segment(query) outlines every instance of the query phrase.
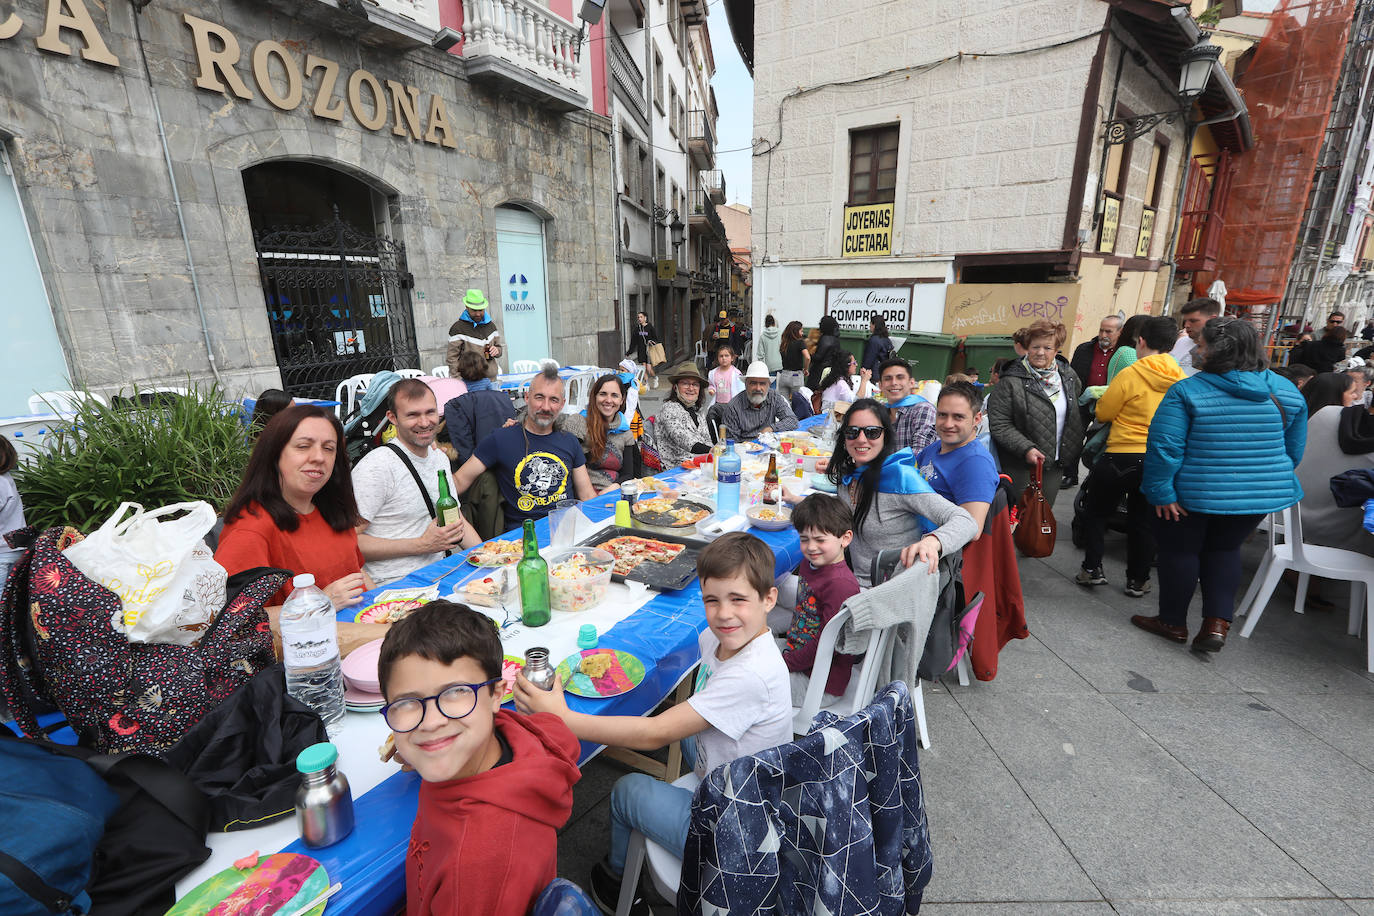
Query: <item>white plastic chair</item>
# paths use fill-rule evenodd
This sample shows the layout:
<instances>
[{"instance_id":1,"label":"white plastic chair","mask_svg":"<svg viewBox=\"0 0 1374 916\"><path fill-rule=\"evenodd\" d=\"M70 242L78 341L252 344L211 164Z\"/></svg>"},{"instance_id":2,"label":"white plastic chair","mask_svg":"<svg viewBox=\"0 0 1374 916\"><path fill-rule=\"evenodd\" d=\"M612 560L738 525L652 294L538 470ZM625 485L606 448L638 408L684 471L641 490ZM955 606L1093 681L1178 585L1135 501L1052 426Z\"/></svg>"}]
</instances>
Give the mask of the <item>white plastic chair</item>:
<instances>
[{"instance_id":1,"label":"white plastic chair","mask_svg":"<svg viewBox=\"0 0 1374 916\"><path fill-rule=\"evenodd\" d=\"M84 400L93 400L104 406L108 406L108 400L103 396L95 393L69 390L58 390L37 393L28 397L28 406L30 413L37 414L75 412Z\"/></svg>"},{"instance_id":2,"label":"white plastic chair","mask_svg":"<svg viewBox=\"0 0 1374 916\"><path fill-rule=\"evenodd\" d=\"M450 371L448 365L444 364L433 368L430 373L431 377L438 378L450 378Z\"/></svg>"},{"instance_id":3,"label":"white plastic chair","mask_svg":"<svg viewBox=\"0 0 1374 916\"><path fill-rule=\"evenodd\" d=\"M421 378L425 373L420 369L409 368L394 370L396 374L403 378Z\"/></svg>"},{"instance_id":4,"label":"white plastic chair","mask_svg":"<svg viewBox=\"0 0 1374 916\"><path fill-rule=\"evenodd\" d=\"M707 359L707 355L704 342L700 340L695 341L694 360L705 370Z\"/></svg>"},{"instance_id":5,"label":"white plastic chair","mask_svg":"<svg viewBox=\"0 0 1374 916\"><path fill-rule=\"evenodd\" d=\"M844 624L851 620L851 611L843 607L826 625L819 635L814 664L802 705L794 708L793 733L802 736L809 731L816 715L823 710L844 718L859 711L873 701L881 673L889 669L895 642L896 625L880 630L868 630L868 643L863 651L861 660L855 667L843 697L834 698L824 693L837 642ZM930 742L919 678L909 689L916 714L921 746L929 750Z\"/></svg>"},{"instance_id":6,"label":"white plastic chair","mask_svg":"<svg viewBox=\"0 0 1374 916\"><path fill-rule=\"evenodd\" d=\"M1247 639L1253 631L1284 571L1291 568L1300 575L1298 608L1305 598L1305 577L1310 575L1351 582L1351 596L1347 633L1355 637L1361 634L1366 613L1374 617L1374 559L1356 552L1339 548L1305 544L1302 539L1301 508L1297 504L1282 511L1282 531L1271 535L1271 546L1265 561L1256 574L1258 589L1253 581L1240 610L1248 616L1240 634ZM1374 672L1374 639L1367 640L1367 670Z\"/></svg>"},{"instance_id":7,"label":"white plastic chair","mask_svg":"<svg viewBox=\"0 0 1374 916\"><path fill-rule=\"evenodd\" d=\"M638 891L640 873L647 860L650 876L658 892L668 901L675 901L680 883L682 864L681 858L635 830L630 835L620 893L615 912L617 916L629 916L634 899ZM694 790L700 781L694 772L685 774L673 782L674 786Z\"/></svg>"},{"instance_id":8,"label":"white plastic chair","mask_svg":"<svg viewBox=\"0 0 1374 916\"><path fill-rule=\"evenodd\" d=\"M545 358L538 361L538 369L537 371L546 368L552 368L557 370L562 368L558 362L551 358Z\"/></svg>"},{"instance_id":9,"label":"white plastic chair","mask_svg":"<svg viewBox=\"0 0 1374 916\"><path fill-rule=\"evenodd\" d=\"M591 387L599 376L593 372L580 372L568 379L566 385L567 397L563 413L577 413L588 407Z\"/></svg>"},{"instance_id":10,"label":"white plastic chair","mask_svg":"<svg viewBox=\"0 0 1374 916\"><path fill-rule=\"evenodd\" d=\"M518 360L513 363L511 367L511 374L531 373L539 371L541 367L540 362L535 360Z\"/></svg>"},{"instance_id":11,"label":"white plastic chair","mask_svg":"<svg viewBox=\"0 0 1374 916\"><path fill-rule=\"evenodd\" d=\"M352 376L339 383L336 389L334 400L340 403L335 408L336 415L343 419L347 419L352 413L358 401L372 379L376 373L365 373Z\"/></svg>"}]
</instances>

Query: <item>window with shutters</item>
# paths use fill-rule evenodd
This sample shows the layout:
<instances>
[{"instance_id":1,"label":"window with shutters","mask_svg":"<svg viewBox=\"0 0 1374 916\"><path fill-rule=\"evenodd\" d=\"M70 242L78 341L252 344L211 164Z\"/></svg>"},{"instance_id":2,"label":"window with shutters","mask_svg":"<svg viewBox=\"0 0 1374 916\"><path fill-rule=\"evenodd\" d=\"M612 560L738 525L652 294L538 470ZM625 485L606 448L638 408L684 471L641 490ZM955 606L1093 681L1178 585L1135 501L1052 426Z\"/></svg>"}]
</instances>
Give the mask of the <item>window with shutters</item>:
<instances>
[{"instance_id":1,"label":"window with shutters","mask_svg":"<svg viewBox=\"0 0 1374 916\"><path fill-rule=\"evenodd\" d=\"M850 131L850 165L848 205L856 205L894 202L895 197L900 125Z\"/></svg>"}]
</instances>

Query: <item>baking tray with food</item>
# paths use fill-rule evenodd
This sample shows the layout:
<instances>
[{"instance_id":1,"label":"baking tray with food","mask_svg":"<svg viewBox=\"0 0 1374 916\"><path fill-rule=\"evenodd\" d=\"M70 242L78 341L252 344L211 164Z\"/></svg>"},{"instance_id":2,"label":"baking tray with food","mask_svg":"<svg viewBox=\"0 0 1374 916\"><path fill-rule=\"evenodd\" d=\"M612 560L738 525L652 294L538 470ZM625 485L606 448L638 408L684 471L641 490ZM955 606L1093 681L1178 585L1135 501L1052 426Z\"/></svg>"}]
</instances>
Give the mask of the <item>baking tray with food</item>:
<instances>
[{"instance_id":1,"label":"baking tray with food","mask_svg":"<svg viewBox=\"0 0 1374 916\"><path fill-rule=\"evenodd\" d=\"M695 531L696 524L714 514L714 504L703 498L683 496L673 494L640 499L631 504L632 525L637 528L668 534L679 534Z\"/></svg>"},{"instance_id":2,"label":"baking tray with food","mask_svg":"<svg viewBox=\"0 0 1374 916\"><path fill-rule=\"evenodd\" d=\"M708 544L704 540L669 534L646 534L645 529L613 526L596 533L581 542L583 547L597 547L609 552L616 557L612 578L614 582L637 581L659 591L674 591L686 587L696 575L696 565L699 552Z\"/></svg>"}]
</instances>

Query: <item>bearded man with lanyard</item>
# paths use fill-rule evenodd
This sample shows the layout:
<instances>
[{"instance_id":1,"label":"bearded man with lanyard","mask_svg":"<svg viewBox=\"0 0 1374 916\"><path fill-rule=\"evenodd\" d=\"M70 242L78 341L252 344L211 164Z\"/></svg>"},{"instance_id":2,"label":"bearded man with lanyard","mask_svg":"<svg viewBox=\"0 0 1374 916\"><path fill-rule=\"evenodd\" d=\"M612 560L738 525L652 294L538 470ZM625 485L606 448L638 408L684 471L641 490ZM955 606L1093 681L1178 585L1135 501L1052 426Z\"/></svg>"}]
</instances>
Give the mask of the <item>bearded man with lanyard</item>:
<instances>
[{"instance_id":1,"label":"bearded man with lanyard","mask_svg":"<svg viewBox=\"0 0 1374 916\"><path fill-rule=\"evenodd\" d=\"M494 380L500 371L497 360L503 353L498 341L500 333L488 314L488 302L481 290L468 289L464 297L465 312L450 326L446 358L451 378L460 378L458 355L465 350L471 350L482 355L486 366L486 376Z\"/></svg>"},{"instance_id":2,"label":"bearded man with lanyard","mask_svg":"<svg viewBox=\"0 0 1374 916\"><path fill-rule=\"evenodd\" d=\"M879 387L886 399L897 449L909 448L917 454L936 439L936 411L934 406L915 392L915 382L910 365L907 361L899 357L893 357L879 363L878 370Z\"/></svg>"}]
</instances>

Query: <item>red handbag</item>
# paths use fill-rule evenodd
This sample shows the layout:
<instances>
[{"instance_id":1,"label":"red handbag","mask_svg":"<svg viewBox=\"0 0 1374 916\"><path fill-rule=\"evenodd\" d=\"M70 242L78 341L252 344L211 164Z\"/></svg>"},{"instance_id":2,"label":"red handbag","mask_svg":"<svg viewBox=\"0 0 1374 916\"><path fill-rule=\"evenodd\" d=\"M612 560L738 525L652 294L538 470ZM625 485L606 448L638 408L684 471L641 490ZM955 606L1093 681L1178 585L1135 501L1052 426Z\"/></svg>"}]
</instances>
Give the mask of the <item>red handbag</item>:
<instances>
[{"instance_id":1,"label":"red handbag","mask_svg":"<svg viewBox=\"0 0 1374 916\"><path fill-rule=\"evenodd\" d=\"M1057 533L1057 524L1051 507L1043 492L1043 463L1036 463L1032 469L1031 481L1020 497L1017 525L1013 537L1016 547L1025 557L1040 558L1050 556L1054 550Z\"/></svg>"},{"instance_id":2,"label":"red handbag","mask_svg":"<svg viewBox=\"0 0 1374 916\"><path fill-rule=\"evenodd\" d=\"M108 753L138 752L155 754L177 742L202 717L262 669L276 662L265 604L288 578L284 571L272 569L249 570L230 579L226 604L193 646L133 643L113 628L112 619L123 611L119 596L79 572L62 553L65 548L82 536L72 528L50 528L38 534L31 528L10 533L12 547L31 539L12 571L0 599L0 689L16 721L27 736L41 735L33 707L49 703L62 712L84 746Z\"/></svg>"}]
</instances>

